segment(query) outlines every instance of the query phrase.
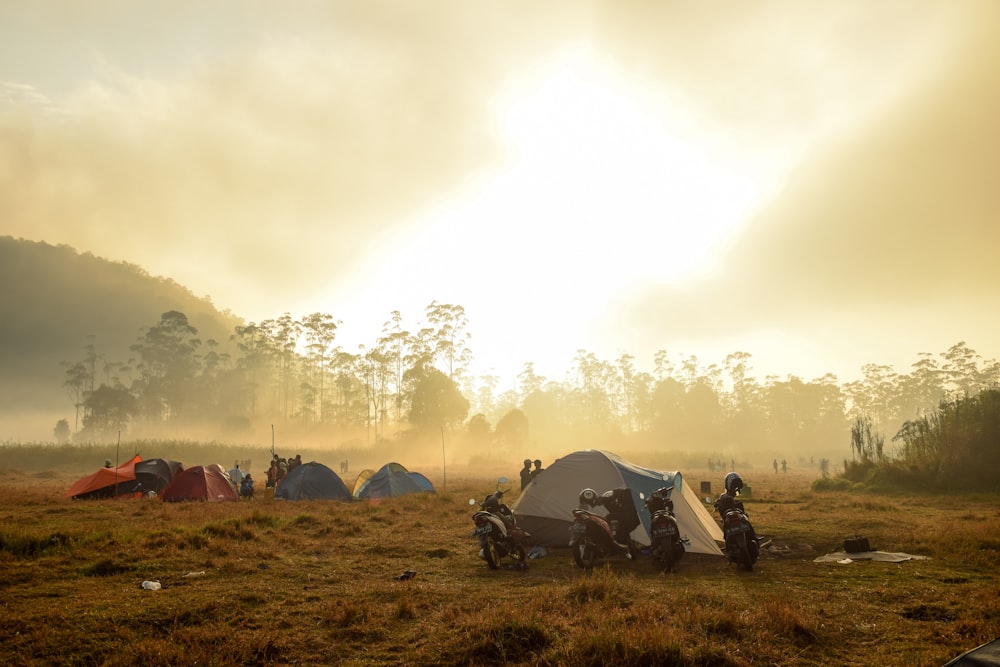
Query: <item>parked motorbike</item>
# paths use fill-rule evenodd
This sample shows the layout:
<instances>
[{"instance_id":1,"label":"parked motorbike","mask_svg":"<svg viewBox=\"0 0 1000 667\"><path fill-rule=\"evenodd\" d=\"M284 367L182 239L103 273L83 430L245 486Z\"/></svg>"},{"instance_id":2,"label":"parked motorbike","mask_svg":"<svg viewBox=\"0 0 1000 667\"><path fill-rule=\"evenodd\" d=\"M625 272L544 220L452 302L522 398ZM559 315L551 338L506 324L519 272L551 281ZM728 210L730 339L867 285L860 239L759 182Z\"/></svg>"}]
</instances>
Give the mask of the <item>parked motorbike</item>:
<instances>
[{"instance_id":1,"label":"parked motorbike","mask_svg":"<svg viewBox=\"0 0 1000 667\"><path fill-rule=\"evenodd\" d=\"M673 487L662 487L644 499L644 503L651 516L651 552L654 564L668 571L672 572L675 565L685 553L684 541L680 534L679 526L674 515L674 505L670 497Z\"/></svg>"},{"instance_id":2,"label":"parked motorbike","mask_svg":"<svg viewBox=\"0 0 1000 667\"><path fill-rule=\"evenodd\" d=\"M630 536L631 531L640 523L629 488L621 488L606 492L599 497L593 489L582 490L579 498L581 507L573 510L573 522L570 527L571 538L569 543L576 566L585 569L592 568L598 559L624 554L628 560L633 560L639 551ZM603 517L584 508L602 506L608 510L608 515Z\"/></svg>"},{"instance_id":3,"label":"parked motorbike","mask_svg":"<svg viewBox=\"0 0 1000 667\"><path fill-rule=\"evenodd\" d=\"M530 542L530 534L517 526L515 514L502 500L505 491L500 488L508 480L504 477L500 477L495 492L489 494L479 505L481 510L474 513L473 520L476 526L472 536L477 538L481 548L480 555L486 562L490 569L498 569L502 558L506 556L523 566L527 565L526 545ZM469 505L476 505L475 499L469 499Z\"/></svg>"},{"instance_id":4,"label":"parked motorbike","mask_svg":"<svg viewBox=\"0 0 1000 667\"><path fill-rule=\"evenodd\" d=\"M753 566L759 556L759 545L756 534L744 508L742 501L738 500L739 490L734 493L724 492L715 503L715 508L720 514L725 542L725 552L728 560L741 566L748 572L753 570Z\"/></svg>"}]
</instances>

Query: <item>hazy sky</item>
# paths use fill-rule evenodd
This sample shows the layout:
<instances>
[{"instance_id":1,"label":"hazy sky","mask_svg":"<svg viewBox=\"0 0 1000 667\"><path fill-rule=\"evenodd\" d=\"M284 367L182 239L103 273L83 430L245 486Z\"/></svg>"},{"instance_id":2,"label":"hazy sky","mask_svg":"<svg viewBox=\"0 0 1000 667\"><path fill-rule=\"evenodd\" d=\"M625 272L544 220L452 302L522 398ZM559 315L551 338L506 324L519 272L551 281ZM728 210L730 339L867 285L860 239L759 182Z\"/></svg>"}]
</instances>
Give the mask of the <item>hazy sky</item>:
<instances>
[{"instance_id":1,"label":"hazy sky","mask_svg":"<svg viewBox=\"0 0 1000 667\"><path fill-rule=\"evenodd\" d=\"M470 320L480 370L494 368L506 384L527 360L557 380L580 347L611 360L627 351L649 370L655 349L719 364L730 351L749 352L756 372L813 378L829 370L849 381L866 362L890 363L905 372L920 352L941 352L962 339L987 358L999 357L1000 4L991 0L846 2L428 2L39 0L0 3L0 232L138 264L251 321L322 311L343 321L340 342L349 352L371 342L394 309L413 327L432 300L463 305Z\"/></svg>"}]
</instances>

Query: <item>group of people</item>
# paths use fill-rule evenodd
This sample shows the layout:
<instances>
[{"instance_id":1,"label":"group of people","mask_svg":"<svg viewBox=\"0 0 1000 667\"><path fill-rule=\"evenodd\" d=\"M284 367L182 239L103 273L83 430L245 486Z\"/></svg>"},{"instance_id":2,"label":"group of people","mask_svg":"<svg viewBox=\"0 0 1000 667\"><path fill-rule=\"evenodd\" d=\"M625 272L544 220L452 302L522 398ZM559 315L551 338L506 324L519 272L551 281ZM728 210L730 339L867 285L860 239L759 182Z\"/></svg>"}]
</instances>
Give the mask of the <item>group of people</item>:
<instances>
[{"instance_id":1,"label":"group of people","mask_svg":"<svg viewBox=\"0 0 1000 667\"><path fill-rule=\"evenodd\" d=\"M523 467L520 472L521 490L523 491L534 478L544 471L541 460L537 459L533 461L529 459L525 459L523 462ZM531 468L533 464L535 468Z\"/></svg>"},{"instance_id":2,"label":"group of people","mask_svg":"<svg viewBox=\"0 0 1000 667\"><path fill-rule=\"evenodd\" d=\"M302 463L301 454L298 454L294 457L288 458L280 457L276 454L272 454L272 459L267 474L266 488L274 488L289 473Z\"/></svg>"}]
</instances>

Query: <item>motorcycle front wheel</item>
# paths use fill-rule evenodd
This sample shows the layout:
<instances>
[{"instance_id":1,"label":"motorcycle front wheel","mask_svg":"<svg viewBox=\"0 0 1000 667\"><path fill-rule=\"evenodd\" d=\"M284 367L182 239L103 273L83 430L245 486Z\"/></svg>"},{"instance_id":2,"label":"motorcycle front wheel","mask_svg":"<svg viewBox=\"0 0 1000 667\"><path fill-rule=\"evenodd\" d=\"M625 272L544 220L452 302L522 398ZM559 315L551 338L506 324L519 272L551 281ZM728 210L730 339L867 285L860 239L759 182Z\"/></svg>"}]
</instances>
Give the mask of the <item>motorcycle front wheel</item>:
<instances>
[{"instance_id":1,"label":"motorcycle front wheel","mask_svg":"<svg viewBox=\"0 0 1000 667\"><path fill-rule=\"evenodd\" d=\"M593 567L596 559L596 550L593 544L589 540L583 539L572 546L574 560L577 566L583 569L589 569Z\"/></svg>"},{"instance_id":2,"label":"motorcycle front wheel","mask_svg":"<svg viewBox=\"0 0 1000 667\"><path fill-rule=\"evenodd\" d=\"M509 555L513 560L520 562L526 562L527 557L527 553L523 545L519 543L515 543L511 548Z\"/></svg>"},{"instance_id":3,"label":"motorcycle front wheel","mask_svg":"<svg viewBox=\"0 0 1000 667\"><path fill-rule=\"evenodd\" d=\"M487 538L482 546L484 558L489 568L494 570L499 568L500 564L500 555L493 539L491 538Z\"/></svg>"}]
</instances>

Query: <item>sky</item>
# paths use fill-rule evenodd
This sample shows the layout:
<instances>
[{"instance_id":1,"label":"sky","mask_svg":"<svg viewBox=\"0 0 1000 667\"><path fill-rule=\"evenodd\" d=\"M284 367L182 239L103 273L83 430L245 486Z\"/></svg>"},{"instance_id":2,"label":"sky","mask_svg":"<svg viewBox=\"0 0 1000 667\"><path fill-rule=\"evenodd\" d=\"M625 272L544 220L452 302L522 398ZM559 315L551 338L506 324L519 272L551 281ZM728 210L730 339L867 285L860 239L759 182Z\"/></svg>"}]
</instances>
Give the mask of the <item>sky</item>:
<instances>
[{"instance_id":1,"label":"sky","mask_svg":"<svg viewBox=\"0 0 1000 667\"><path fill-rule=\"evenodd\" d=\"M527 361L549 379L562 379L579 349L610 361L630 353L639 369L651 370L655 351L721 365L730 352L749 352L755 374L814 378L830 372L849 382L870 362L906 370L924 352L939 354L961 340L990 360L1000 357L998 230L1000 200L1000 4L992 1L676 2L260 1L43 0L0 3L0 234L73 247L170 278L248 321L323 312L341 321L338 341L347 352L372 343L395 310L415 330L431 301L462 305L469 320L477 373L492 373L509 385Z\"/></svg>"}]
</instances>

